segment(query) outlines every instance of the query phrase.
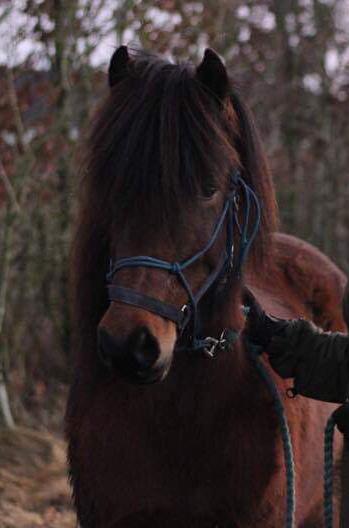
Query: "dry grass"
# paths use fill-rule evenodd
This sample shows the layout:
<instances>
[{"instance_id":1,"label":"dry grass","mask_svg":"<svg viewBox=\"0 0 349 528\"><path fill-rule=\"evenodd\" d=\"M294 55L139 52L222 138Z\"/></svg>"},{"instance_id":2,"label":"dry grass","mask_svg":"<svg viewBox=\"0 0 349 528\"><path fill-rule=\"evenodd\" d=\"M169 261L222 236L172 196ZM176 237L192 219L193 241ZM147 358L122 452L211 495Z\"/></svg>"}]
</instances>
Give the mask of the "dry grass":
<instances>
[{"instance_id":1,"label":"dry grass","mask_svg":"<svg viewBox=\"0 0 349 528\"><path fill-rule=\"evenodd\" d=\"M0 528L34 528L38 527L51 528L75 528L76 524L75 517L71 504L69 487L67 481L64 442L48 433L38 432L18 427L15 431L0 430Z\"/></svg>"}]
</instances>

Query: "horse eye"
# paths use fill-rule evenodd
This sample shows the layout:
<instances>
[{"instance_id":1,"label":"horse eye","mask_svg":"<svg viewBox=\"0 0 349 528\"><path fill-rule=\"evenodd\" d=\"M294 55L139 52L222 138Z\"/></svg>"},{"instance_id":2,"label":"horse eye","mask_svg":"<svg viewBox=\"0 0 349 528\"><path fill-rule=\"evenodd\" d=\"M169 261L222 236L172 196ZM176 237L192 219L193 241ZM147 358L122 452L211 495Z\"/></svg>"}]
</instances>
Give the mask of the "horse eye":
<instances>
[{"instance_id":1,"label":"horse eye","mask_svg":"<svg viewBox=\"0 0 349 528\"><path fill-rule=\"evenodd\" d=\"M216 193L218 189L212 184L208 184L204 186L203 187L202 192L202 196L207 199L212 198L215 193Z\"/></svg>"}]
</instances>

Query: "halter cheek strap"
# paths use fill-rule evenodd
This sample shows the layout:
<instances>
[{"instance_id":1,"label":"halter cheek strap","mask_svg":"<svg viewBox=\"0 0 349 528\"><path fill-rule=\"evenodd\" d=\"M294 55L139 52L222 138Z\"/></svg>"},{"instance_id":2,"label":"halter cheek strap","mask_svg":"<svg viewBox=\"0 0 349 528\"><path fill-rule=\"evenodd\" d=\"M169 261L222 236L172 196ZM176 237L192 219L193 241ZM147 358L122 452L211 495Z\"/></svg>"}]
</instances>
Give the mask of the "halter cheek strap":
<instances>
[{"instance_id":1,"label":"halter cheek strap","mask_svg":"<svg viewBox=\"0 0 349 528\"><path fill-rule=\"evenodd\" d=\"M107 275L109 300L122 302L154 313L175 323L181 336L186 326L191 322L190 342L187 347L195 350L202 349L212 355L212 348L229 344L232 340L232 331L224 330L219 340L211 337L200 337L198 331L198 304L208 290L222 275L227 274L232 267L234 252L234 225L237 226L241 239L238 258L236 264L236 273L239 273L258 230L260 219L260 205L254 192L244 181L241 177L239 171L234 171L231 177L231 189L223 208L221 215L208 242L201 250L191 257L181 262L169 262L149 256L128 257L111 262L110 270ZM132 289L110 284L118 270L133 267L150 267L164 270L175 275L188 295L188 302L180 308L137 292ZM183 272L207 253L216 241L223 227L226 221L226 243L225 248L215 268L209 275L195 295ZM242 190L245 204L242 227L238 220L237 193L240 186ZM255 220L251 229L250 225L251 205L255 207Z\"/></svg>"}]
</instances>

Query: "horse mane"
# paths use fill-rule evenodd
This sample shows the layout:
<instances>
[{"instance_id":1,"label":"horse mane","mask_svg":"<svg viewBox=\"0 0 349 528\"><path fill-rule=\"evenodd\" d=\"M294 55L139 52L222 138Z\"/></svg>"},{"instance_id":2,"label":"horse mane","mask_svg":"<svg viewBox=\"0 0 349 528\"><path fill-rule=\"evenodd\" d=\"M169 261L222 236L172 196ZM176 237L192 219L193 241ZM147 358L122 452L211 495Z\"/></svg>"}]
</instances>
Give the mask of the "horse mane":
<instances>
[{"instance_id":1,"label":"horse mane","mask_svg":"<svg viewBox=\"0 0 349 528\"><path fill-rule=\"evenodd\" d=\"M232 83L230 97L222 106L196 77L195 68L188 63L176 65L156 56L138 52L134 55L127 75L110 90L94 118L89 136L84 147L85 151L79 183L79 208L75 236L73 241L71 271L73 302L73 315L80 344L84 348L89 339L96 339L96 327L107 306L105 279L110 249L110 235L115 217L126 214L141 226L144 216L149 221L162 222L170 227L174 211L178 223L178 212L197 199L208 177L218 184L227 181L227 174L233 166L241 166L243 176L256 193L262 204L261 228L250 255L251 266L260 268L268 262L270 236L276 227L276 210L273 184L258 134L252 118Z\"/></svg>"}]
</instances>

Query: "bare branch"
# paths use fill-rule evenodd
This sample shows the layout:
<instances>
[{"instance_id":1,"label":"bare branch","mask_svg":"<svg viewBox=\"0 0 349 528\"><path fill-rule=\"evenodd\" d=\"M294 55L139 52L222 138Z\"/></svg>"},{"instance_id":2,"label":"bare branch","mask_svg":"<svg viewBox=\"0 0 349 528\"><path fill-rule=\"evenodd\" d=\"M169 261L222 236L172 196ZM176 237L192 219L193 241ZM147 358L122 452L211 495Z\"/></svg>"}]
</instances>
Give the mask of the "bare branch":
<instances>
[{"instance_id":1,"label":"bare branch","mask_svg":"<svg viewBox=\"0 0 349 528\"><path fill-rule=\"evenodd\" d=\"M16 193L12 184L8 176L4 166L1 159L0 160L0 177L3 183L7 193L11 202L11 204L16 213L20 213L21 211L20 205L17 199Z\"/></svg>"},{"instance_id":2,"label":"bare branch","mask_svg":"<svg viewBox=\"0 0 349 528\"><path fill-rule=\"evenodd\" d=\"M13 72L11 68L7 67L5 69L7 81L8 89L8 93L10 105L13 113L17 135L21 151L25 153L31 153L31 149L25 140L25 131L21 114L17 95L14 82Z\"/></svg>"}]
</instances>

